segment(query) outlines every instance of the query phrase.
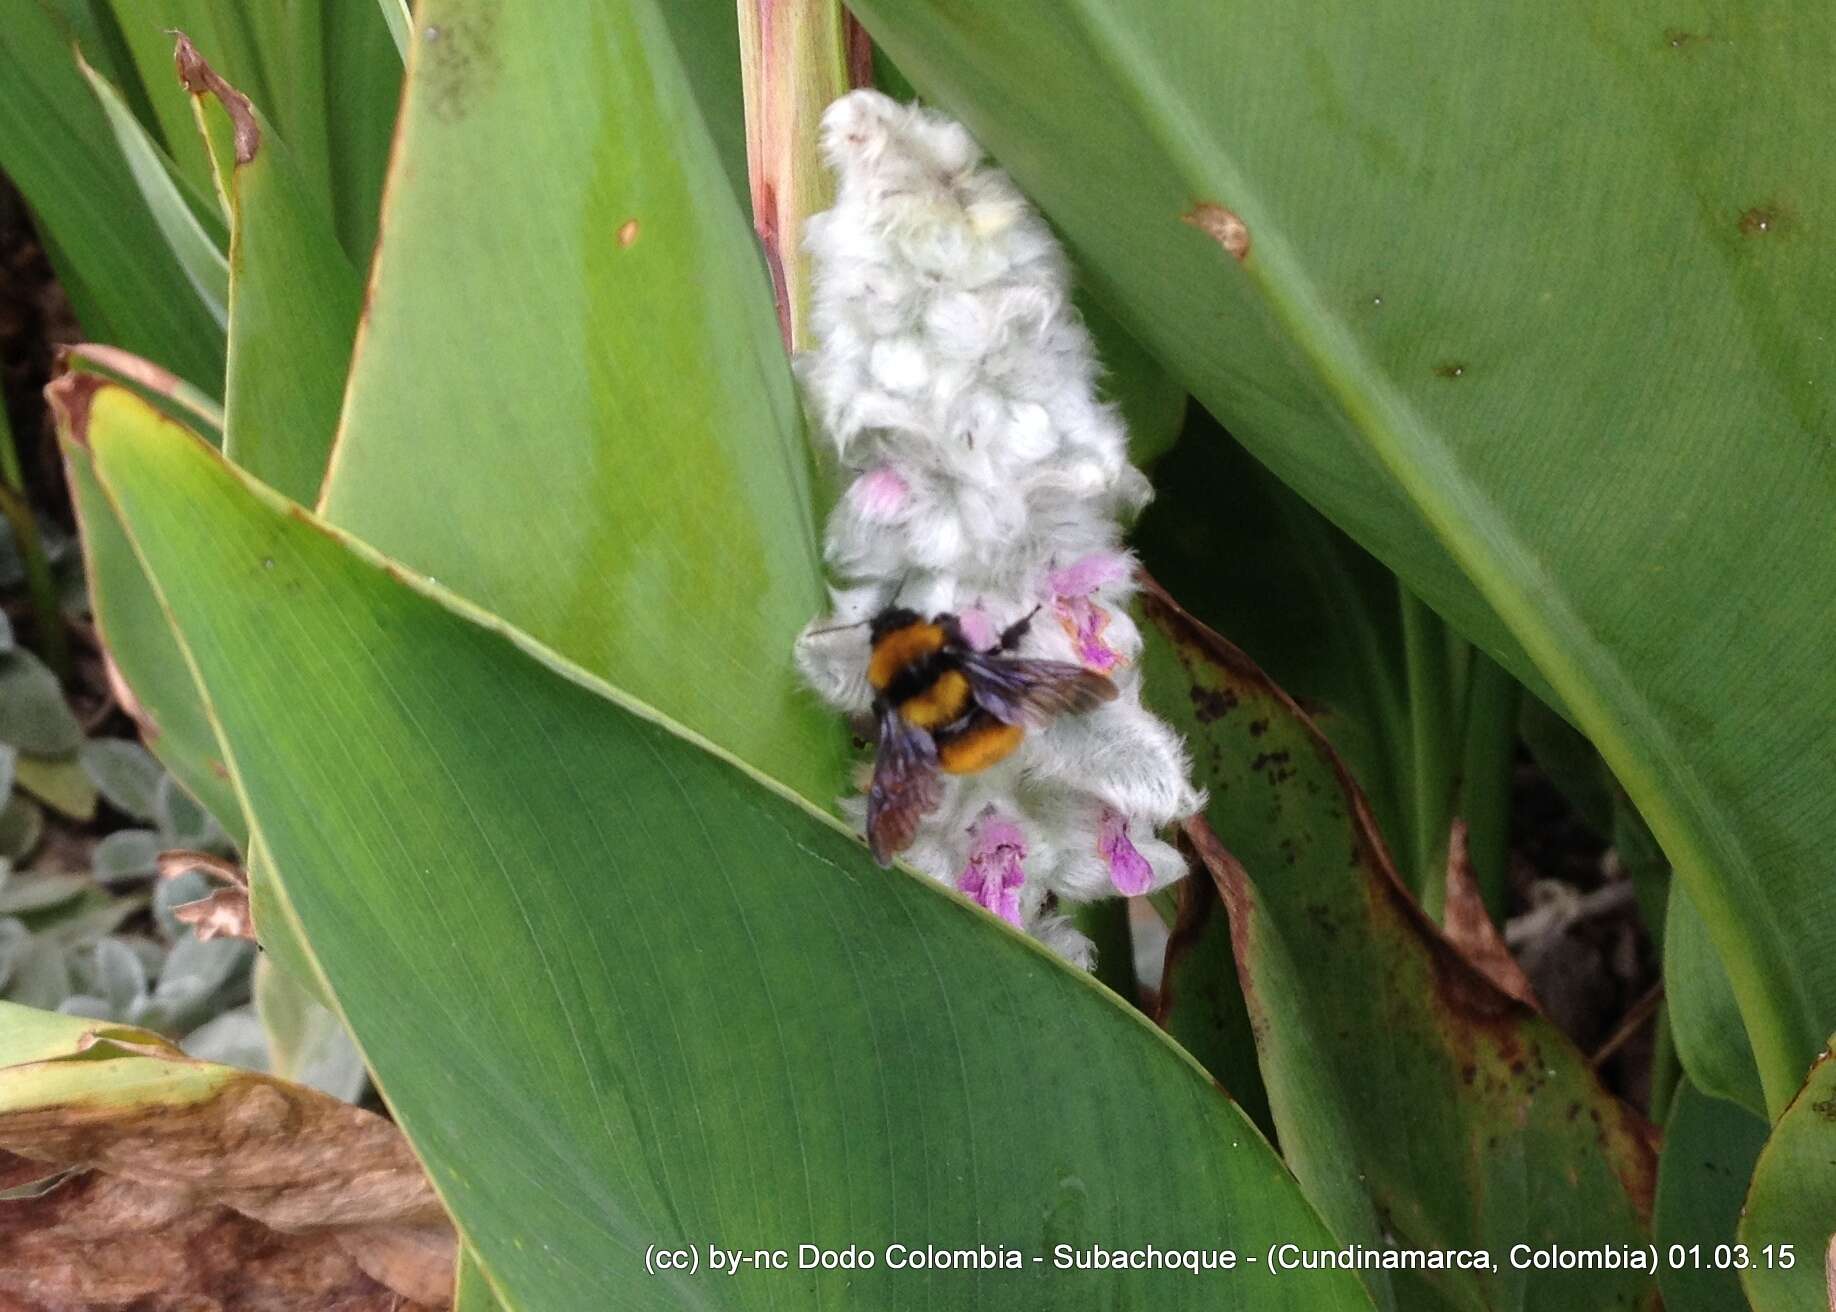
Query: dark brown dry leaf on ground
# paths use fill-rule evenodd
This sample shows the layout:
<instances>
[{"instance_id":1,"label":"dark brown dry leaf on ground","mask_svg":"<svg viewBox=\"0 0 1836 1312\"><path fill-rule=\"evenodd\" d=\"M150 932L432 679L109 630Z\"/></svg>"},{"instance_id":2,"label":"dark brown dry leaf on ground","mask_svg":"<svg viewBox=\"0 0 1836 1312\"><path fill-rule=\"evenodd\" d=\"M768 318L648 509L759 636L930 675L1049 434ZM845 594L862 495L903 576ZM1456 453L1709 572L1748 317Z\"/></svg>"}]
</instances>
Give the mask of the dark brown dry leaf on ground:
<instances>
[{"instance_id":1,"label":"dark brown dry leaf on ground","mask_svg":"<svg viewBox=\"0 0 1836 1312\"><path fill-rule=\"evenodd\" d=\"M416 1305L449 1305L457 1240L420 1165L394 1123L306 1087L255 1074L236 1073L199 1101L150 1093L139 1101L55 1106L0 1113L0 1148L51 1165L92 1168L80 1198L94 1196L125 1219L107 1223L64 1198L68 1185L31 1202L0 1203L0 1290L25 1296L56 1269L95 1306L107 1304L112 1281L139 1279L150 1258L132 1246L97 1248L137 1217L143 1230L185 1236L174 1251L206 1273L217 1269L199 1256L225 1252L221 1279L251 1264L273 1263L277 1280L320 1281L323 1291L304 1302L276 1292L273 1300L226 1303L238 1307L343 1307L336 1298L360 1298L359 1273ZM140 1060L202 1066L175 1054L106 1043L124 1062ZM61 1269L49 1261L62 1250L67 1259Z\"/></svg>"},{"instance_id":2,"label":"dark brown dry leaf on ground","mask_svg":"<svg viewBox=\"0 0 1836 1312\"><path fill-rule=\"evenodd\" d=\"M1444 917L1444 934L1478 971L1505 993L1534 1008L1540 1009L1531 984L1487 911L1472 873L1468 851L1468 832L1465 820L1455 819L1449 836Z\"/></svg>"}]
</instances>

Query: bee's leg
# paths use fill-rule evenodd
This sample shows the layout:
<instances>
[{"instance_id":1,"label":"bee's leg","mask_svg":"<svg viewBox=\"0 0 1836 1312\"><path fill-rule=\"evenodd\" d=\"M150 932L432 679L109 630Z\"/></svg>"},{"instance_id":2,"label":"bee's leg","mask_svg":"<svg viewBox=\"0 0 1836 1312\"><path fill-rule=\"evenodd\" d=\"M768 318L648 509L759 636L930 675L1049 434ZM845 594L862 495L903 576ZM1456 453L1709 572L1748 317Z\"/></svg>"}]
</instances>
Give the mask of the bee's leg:
<instances>
[{"instance_id":1,"label":"bee's leg","mask_svg":"<svg viewBox=\"0 0 1836 1312\"><path fill-rule=\"evenodd\" d=\"M1002 652L1010 652L1016 649L1030 627L1030 623L1041 607L1037 605L1029 613L1002 631L995 650Z\"/></svg>"}]
</instances>

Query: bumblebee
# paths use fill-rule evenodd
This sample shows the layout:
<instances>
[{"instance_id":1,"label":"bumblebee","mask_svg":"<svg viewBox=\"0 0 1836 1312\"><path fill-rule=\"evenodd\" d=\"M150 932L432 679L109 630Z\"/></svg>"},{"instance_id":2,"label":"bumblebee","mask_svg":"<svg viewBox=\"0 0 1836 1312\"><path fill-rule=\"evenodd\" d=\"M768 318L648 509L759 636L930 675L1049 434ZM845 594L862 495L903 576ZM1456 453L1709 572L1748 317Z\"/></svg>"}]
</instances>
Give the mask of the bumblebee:
<instances>
[{"instance_id":1,"label":"bumblebee","mask_svg":"<svg viewBox=\"0 0 1836 1312\"><path fill-rule=\"evenodd\" d=\"M871 652L867 674L877 726L877 751L868 797L868 839L873 856L883 866L913 841L919 821L940 803L941 773L970 775L1006 759L1019 745L1029 725L1038 726L1060 714L1085 712L1118 695L1112 680L1073 663L1012 656L1031 624L1030 614L1005 630L994 647L979 651L965 638L957 616L942 612L928 621L909 609L892 607L870 620Z\"/></svg>"}]
</instances>

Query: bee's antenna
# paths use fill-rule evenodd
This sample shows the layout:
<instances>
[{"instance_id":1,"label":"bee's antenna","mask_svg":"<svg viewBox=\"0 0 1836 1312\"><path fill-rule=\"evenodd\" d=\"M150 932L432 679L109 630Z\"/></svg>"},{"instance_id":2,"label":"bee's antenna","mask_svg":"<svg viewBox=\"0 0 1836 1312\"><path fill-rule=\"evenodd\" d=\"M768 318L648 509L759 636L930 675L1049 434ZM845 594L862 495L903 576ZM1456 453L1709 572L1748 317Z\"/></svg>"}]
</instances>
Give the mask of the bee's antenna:
<instances>
[{"instance_id":1,"label":"bee's antenna","mask_svg":"<svg viewBox=\"0 0 1836 1312\"><path fill-rule=\"evenodd\" d=\"M872 622L871 617L849 624L833 626L807 631L804 637L818 636L865 626Z\"/></svg>"}]
</instances>

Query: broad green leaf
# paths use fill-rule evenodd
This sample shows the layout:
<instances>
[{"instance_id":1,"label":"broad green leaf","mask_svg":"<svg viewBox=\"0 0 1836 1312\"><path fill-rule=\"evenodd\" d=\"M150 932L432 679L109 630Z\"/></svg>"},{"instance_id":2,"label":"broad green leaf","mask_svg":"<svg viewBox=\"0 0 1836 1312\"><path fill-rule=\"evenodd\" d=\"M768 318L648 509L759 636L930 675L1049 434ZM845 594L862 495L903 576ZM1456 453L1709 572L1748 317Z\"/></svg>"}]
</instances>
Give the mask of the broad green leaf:
<instances>
[{"instance_id":1,"label":"broad green leaf","mask_svg":"<svg viewBox=\"0 0 1836 1312\"><path fill-rule=\"evenodd\" d=\"M206 230L199 217L199 202L186 196L171 164L115 88L78 56L78 67L93 88L144 202L166 242L171 254L213 318L220 326L228 326L229 268L218 236Z\"/></svg>"},{"instance_id":2,"label":"broad green leaf","mask_svg":"<svg viewBox=\"0 0 1836 1312\"><path fill-rule=\"evenodd\" d=\"M333 206L339 236L351 261L360 274L368 270L375 245L382 191L401 88L402 64L384 17L362 1L319 0L320 39L323 47L323 75L309 96L303 85L297 97L303 115L313 112L312 95L325 119Z\"/></svg>"},{"instance_id":3,"label":"broad green leaf","mask_svg":"<svg viewBox=\"0 0 1836 1312\"><path fill-rule=\"evenodd\" d=\"M225 451L245 468L295 500L310 500L320 487L338 416L362 294L361 279L340 245L326 194L314 188L312 175L251 100L214 71L185 37L178 37L178 66L186 88L199 99L201 121L228 116L234 157L224 184L231 209L229 335L225 389Z\"/></svg>"},{"instance_id":4,"label":"broad green leaf","mask_svg":"<svg viewBox=\"0 0 1836 1312\"><path fill-rule=\"evenodd\" d=\"M246 841L246 826L238 798L230 786L214 730L166 616L116 518L97 487L87 451L64 442L65 469L83 541L83 558L94 616L112 664L126 690L123 706L139 725L143 741L194 797L198 798L239 845ZM67 429L73 417L58 409L60 428ZM53 407L61 407L64 390L54 392Z\"/></svg>"},{"instance_id":5,"label":"broad green leaf","mask_svg":"<svg viewBox=\"0 0 1836 1312\"><path fill-rule=\"evenodd\" d=\"M1671 1029L1680 1057L1695 1086L1704 1093L1739 1104L1765 1120L1766 1102L1738 1006L1727 976L1709 940L1709 933L1686 885L1674 882L1670 890L1664 936L1663 968Z\"/></svg>"},{"instance_id":6,"label":"broad green leaf","mask_svg":"<svg viewBox=\"0 0 1836 1312\"><path fill-rule=\"evenodd\" d=\"M1397 876L1363 798L1321 732L1248 658L1156 592L1144 597L1148 639L1142 674L1150 699L1187 735L1199 783L1210 791L1209 823L1188 828L1223 896L1272 1114L1286 1160L1335 1232L1346 1242L1411 1249L1485 1249L1500 1263L1497 1271L1367 1272L1380 1306L1415 1312L1441 1308L1550 1309L1649 1306L1655 1290L1651 1272L1514 1270L1505 1260L1513 1246L1646 1246L1656 1169L1650 1126L1603 1088L1584 1058L1552 1023L1492 985L1427 919Z\"/></svg>"},{"instance_id":7,"label":"broad green leaf","mask_svg":"<svg viewBox=\"0 0 1836 1312\"><path fill-rule=\"evenodd\" d=\"M517 1307L650 1308L672 1298L687 1304L1060 1307L1101 1298L1118 1307L1368 1308L1354 1276L1333 1272L1074 1272L1028 1262L1022 1271L747 1271L711 1290L679 1274L644 1275L647 1245L1005 1245L1049 1259L1056 1244L1137 1243L1265 1253L1271 1242L1332 1246L1268 1144L1199 1070L1134 1011L964 900L908 873L879 871L845 829L549 651L274 497L126 392L102 387L76 429L168 605L230 745L235 775L290 901L380 1086L500 1293ZM1022 1090L1052 1090L1049 1118Z\"/></svg>"},{"instance_id":8,"label":"broad green leaf","mask_svg":"<svg viewBox=\"0 0 1836 1312\"><path fill-rule=\"evenodd\" d=\"M824 804L843 790L846 730L799 686L790 664L793 635L824 607L804 439L755 241L705 130L667 28L653 3L490 7L463 0L426 0L416 11L417 30L373 288L322 504L326 517Z\"/></svg>"},{"instance_id":9,"label":"broad green leaf","mask_svg":"<svg viewBox=\"0 0 1836 1312\"><path fill-rule=\"evenodd\" d=\"M1667 1312L1724 1312L1741 1306L1740 1275L1731 1262L1722 1260L1716 1248L1733 1245L1747 1184L1767 1133L1766 1121L1726 1101L1703 1094L1685 1079L1678 1089L1665 1130L1664 1148L1660 1157L1653 1237L1660 1251L1659 1283ZM1672 1261L1673 1244L1684 1247L1679 1261Z\"/></svg>"},{"instance_id":10,"label":"broad green leaf","mask_svg":"<svg viewBox=\"0 0 1836 1312\"><path fill-rule=\"evenodd\" d=\"M70 41L43 0L12 4L0 29L0 167L32 208L60 279L88 336L114 343L156 361L206 390L216 390L221 381L224 334L192 291L145 206L110 131L106 115L79 73Z\"/></svg>"},{"instance_id":11,"label":"broad green leaf","mask_svg":"<svg viewBox=\"0 0 1836 1312\"><path fill-rule=\"evenodd\" d=\"M499 1312L500 1306L474 1254L462 1245L455 1282L454 1312ZM385 3L399 3L401 0L384 0Z\"/></svg>"},{"instance_id":12,"label":"broad green leaf","mask_svg":"<svg viewBox=\"0 0 1836 1312\"><path fill-rule=\"evenodd\" d=\"M1749 1263L1740 1274L1751 1306L1761 1312L1827 1312L1830 1296L1825 1265L1836 1245L1836 1061L1828 1048L1816 1058L1800 1091L1777 1120L1761 1152L1744 1203L1738 1235Z\"/></svg>"},{"instance_id":13,"label":"broad green leaf","mask_svg":"<svg viewBox=\"0 0 1836 1312\"><path fill-rule=\"evenodd\" d=\"M1688 886L1732 981L1775 1114L1836 1019L1836 807L1836 675L1833 671L1836 489L1826 438L1836 412L1836 355L1829 351L1836 278L1828 213L1836 208L1836 144L1825 81L1836 38L1836 6L1655 13L1645 6L1328 3L1278 11L1236 0L1078 1L861 0L856 12L925 95L961 116L1064 232L1100 298L1255 455L1400 574L1412 590L1537 693L1551 695L1600 748Z\"/></svg>"}]
</instances>

